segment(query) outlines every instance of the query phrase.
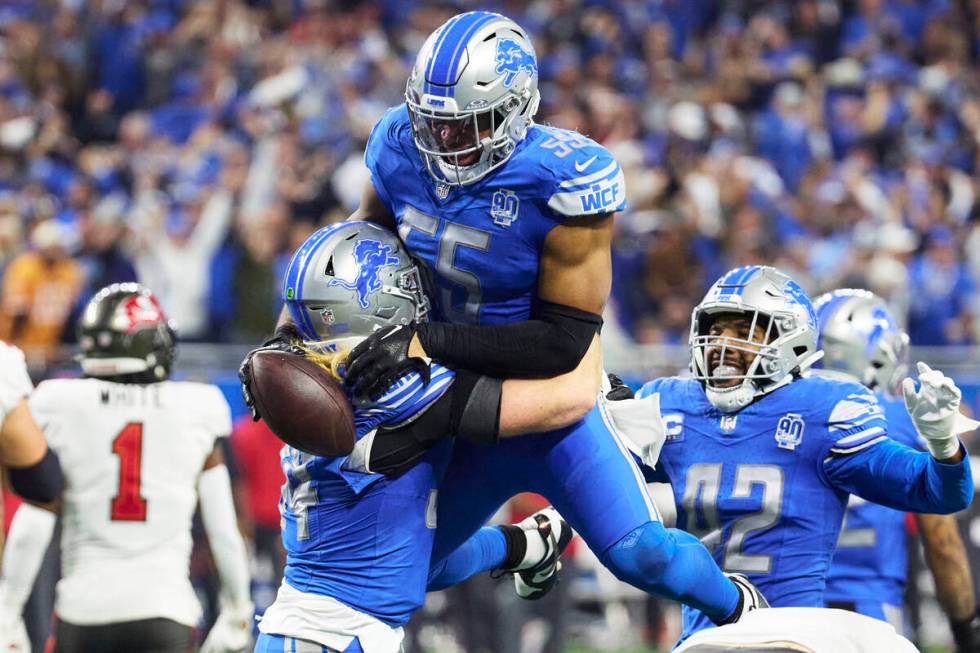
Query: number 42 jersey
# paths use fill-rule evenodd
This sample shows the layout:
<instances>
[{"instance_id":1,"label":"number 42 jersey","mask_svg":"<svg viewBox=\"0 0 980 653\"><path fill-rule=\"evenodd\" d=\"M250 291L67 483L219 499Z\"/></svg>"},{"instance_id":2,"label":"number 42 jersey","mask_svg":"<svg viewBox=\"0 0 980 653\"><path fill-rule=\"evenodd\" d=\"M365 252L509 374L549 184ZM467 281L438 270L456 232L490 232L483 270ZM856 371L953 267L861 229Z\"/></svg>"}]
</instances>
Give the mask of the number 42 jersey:
<instances>
[{"instance_id":1,"label":"number 42 jersey","mask_svg":"<svg viewBox=\"0 0 980 653\"><path fill-rule=\"evenodd\" d=\"M42 382L30 397L29 406L60 462L65 481L62 511L62 578L57 585L56 612L62 620L80 626L162 617L195 627L201 608L188 578L191 547L191 522L198 500L197 481L217 438L231 432L230 409L219 389L211 384L166 381L152 384L123 384L94 379L61 379Z\"/></svg>"},{"instance_id":2,"label":"number 42 jersey","mask_svg":"<svg viewBox=\"0 0 980 653\"><path fill-rule=\"evenodd\" d=\"M836 545L850 493L900 509L944 513L968 506L973 487L968 461L953 465L940 464L929 455L888 439L886 418L874 395L861 385L820 377L804 377L778 389L734 414L721 413L709 402L699 382L693 379L661 378L644 385L638 396L658 393L666 438L656 467L669 478L674 494L678 527L698 535L724 571L746 573L774 607L823 607L826 572ZM693 608L684 607L684 637L711 624L707 617Z\"/></svg>"},{"instance_id":3,"label":"number 42 jersey","mask_svg":"<svg viewBox=\"0 0 980 653\"><path fill-rule=\"evenodd\" d=\"M374 127L364 154L376 192L397 220L399 234L413 254L423 260L434 277L436 287L433 299L442 319L458 322L493 324L529 320L537 285L539 260L545 237L555 227L571 216L596 216L623 210L626 204L625 186L621 167L604 147L575 132L534 124L504 165L471 185L453 186L436 182L428 172L415 146L406 107L391 108Z\"/></svg>"}]
</instances>

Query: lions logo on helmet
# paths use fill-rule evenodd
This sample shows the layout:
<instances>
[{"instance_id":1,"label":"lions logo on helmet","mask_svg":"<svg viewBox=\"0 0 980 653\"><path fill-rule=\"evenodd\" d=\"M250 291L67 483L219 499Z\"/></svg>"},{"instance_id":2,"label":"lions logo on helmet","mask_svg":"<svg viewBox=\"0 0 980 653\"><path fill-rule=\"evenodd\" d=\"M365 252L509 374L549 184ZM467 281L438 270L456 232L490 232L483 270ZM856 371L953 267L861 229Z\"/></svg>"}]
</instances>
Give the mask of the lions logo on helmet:
<instances>
[{"instance_id":1,"label":"lions logo on helmet","mask_svg":"<svg viewBox=\"0 0 980 653\"><path fill-rule=\"evenodd\" d=\"M349 290L356 292L359 306L366 309L369 305L369 296L379 292L382 288L380 274L382 267L399 265L399 258L392 255L392 247L376 240L368 239L358 240L354 248L353 255L357 264L356 269L357 276L352 283L339 277L335 277L329 280L328 285L337 285Z\"/></svg>"},{"instance_id":2,"label":"lions logo on helmet","mask_svg":"<svg viewBox=\"0 0 980 653\"><path fill-rule=\"evenodd\" d=\"M711 287L702 301L693 311L690 344L694 376L703 383L708 400L722 412L736 412L756 399L796 379L823 355L817 348L816 315L809 297L797 283L774 268L762 266L745 266L726 273ZM744 317L749 332L746 338L714 335L710 332L712 324L722 315ZM746 369L739 373L726 363L731 357L751 360ZM752 338L758 327L762 334L761 340ZM712 368L711 359L718 363Z\"/></svg>"},{"instance_id":3,"label":"lions logo on helmet","mask_svg":"<svg viewBox=\"0 0 980 653\"><path fill-rule=\"evenodd\" d=\"M819 323L819 346L826 354L820 366L849 376L870 388L894 395L898 385L906 375L909 337L898 326L883 300L869 291L856 289L839 289L823 295L816 300L815 307Z\"/></svg>"},{"instance_id":4,"label":"lions logo on helmet","mask_svg":"<svg viewBox=\"0 0 980 653\"><path fill-rule=\"evenodd\" d=\"M349 347L383 326L427 320L429 303L423 291L420 271L411 259L396 236L378 225L360 221L348 221L325 227L311 235L294 254L287 268L283 289L283 298L293 320L305 340L336 344L342 341Z\"/></svg>"},{"instance_id":5,"label":"lions logo on helmet","mask_svg":"<svg viewBox=\"0 0 980 653\"><path fill-rule=\"evenodd\" d=\"M533 55L526 51L513 39L506 38L497 40L496 61L495 73L504 75L503 83L505 87L510 87L519 73L524 70L529 76L533 77L537 75L537 66Z\"/></svg>"}]
</instances>

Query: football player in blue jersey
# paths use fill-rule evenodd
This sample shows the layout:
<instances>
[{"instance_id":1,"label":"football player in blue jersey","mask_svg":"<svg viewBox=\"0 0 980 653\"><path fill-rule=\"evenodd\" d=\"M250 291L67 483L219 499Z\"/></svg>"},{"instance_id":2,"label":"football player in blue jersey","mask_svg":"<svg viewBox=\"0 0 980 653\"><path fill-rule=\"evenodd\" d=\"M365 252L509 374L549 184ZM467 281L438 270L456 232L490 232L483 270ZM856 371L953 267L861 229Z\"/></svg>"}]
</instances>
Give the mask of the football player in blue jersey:
<instances>
[{"instance_id":1,"label":"football player in blue jersey","mask_svg":"<svg viewBox=\"0 0 980 653\"><path fill-rule=\"evenodd\" d=\"M564 423L539 419L534 437L509 438L489 447L498 437L518 434L501 402L502 378L552 378L574 369L595 341L611 284L611 236L613 215L626 205L623 171L607 149L579 133L533 124L539 100L537 59L527 33L513 21L496 13L477 11L456 15L437 29L422 46L406 86L405 104L389 110L374 127L364 154L371 176L354 217L395 228L411 254L422 261L432 281L435 320L381 328L351 352L345 381L361 396L375 396L407 368L425 373L432 359L459 371L450 392L455 396L444 411L430 411L416 422L415 434L397 442L403 453L414 443L423 451L432 441L477 426L485 437L457 440L441 496L433 561L438 565L514 494L529 490L546 496L615 575L644 590L698 606L719 623L733 620L764 601L743 579L729 580L691 535L665 529L627 448L596 401L601 378L590 379L576 390L586 398ZM527 423L546 416L545 408L531 406ZM389 445L395 433L373 445Z\"/></svg>"},{"instance_id":2,"label":"football player in blue jersey","mask_svg":"<svg viewBox=\"0 0 980 653\"><path fill-rule=\"evenodd\" d=\"M573 534L553 509L542 510L518 525L481 528L430 574L430 557L436 518L437 488L450 455L450 440L437 445L395 480L367 470L376 431L415 420L434 407L454 383L455 373L436 363L426 370L428 382L412 369L374 398L353 402L358 445L350 456L319 457L285 446L280 460L286 478L280 503L287 563L277 599L264 615L255 651L399 651L403 625L422 603L427 586L440 589L484 570L514 571L539 584L542 592L553 582L559 556ZM429 304L420 284L419 271L394 235L371 222L346 222L319 230L298 249L288 266L283 298L296 326L293 334L282 333L268 348L311 357L340 377L344 352L378 326L426 320ZM521 380L505 383L502 400L508 407L541 400L546 381ZM596 347L579 368L557 381L559 395L574 394L570 387L581 383L580 375L595 376L600 372ZM249 390L251 353L241 368L245 400L255 409ZM560 414L564 399L558 395L549 403Z\"/></svg>"},{"instance_id":3,"label":"football player in blue jersey","mask_svg":"<svg viewBox=\"0 0 980 653\"><path fill-rule=\"evenodd\" d=\"M890 438L917 449L925 449L908 414L904 401L896 395L907 368L908 336L898 328L884 301L866 290L840 289L823 295L814 301L819 327L818 347L825 353L818 365L822 373L862 384L874 392L885 413ZM901 633L903 629L903 602L908 560L905 513L871 503L852 494L828 575L824 599L828 607L844 608L890 622ZM958 651L980 651L980 626L967 554L954 518L947 515L917 514L916 519L929 566L935 579L938 599L949 617Z\"/></svg>"},{"instance_id":4,"label":"football player in blue jersey","mask_svg":"<svg viewBox=\"0 0 980 653\"><path fill-rule=\"evenodd\" d=\"M771 267L749 266L730 271L716 282L693 312L690 340L694 378L663 378L646 383L637 396L657 395L665 438L656 471L672 485L678 526L700 536L725 571L745 573L775 607L823 607L826 572L838 538L849 493L901 510L946 514L965 508L972 501L973 483L968 461L959 439L959 390L938 371L920 373L921 388L904 387L915 429L925 438L930 453L920 452L887 437L886 417L874 394L863 385L804 374L822 355L817 348L817 319L809 298L794 281ZM702 612L685 606L683 638L711 624Z\"/></svg>"}]
</instances>

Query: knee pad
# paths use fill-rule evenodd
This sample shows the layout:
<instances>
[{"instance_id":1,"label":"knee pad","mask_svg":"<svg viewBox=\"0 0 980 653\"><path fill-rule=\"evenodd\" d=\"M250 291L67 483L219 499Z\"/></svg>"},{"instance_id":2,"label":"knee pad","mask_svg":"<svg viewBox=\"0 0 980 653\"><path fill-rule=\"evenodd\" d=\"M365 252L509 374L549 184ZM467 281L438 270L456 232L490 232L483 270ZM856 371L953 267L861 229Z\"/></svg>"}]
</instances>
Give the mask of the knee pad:
<instances>
[{"instance_id":1,"label":"knee pad","mask_svg":"<svg viewBox=\"0 0 980 653\"><path fill-rule=\"evenodd\" d=\"M635 586L641 586L654 583L663 576L673 557L676 549L676 542L661 522L650 521L627 534L606 551L600 560L617 578Z\"/></svg>"}]
</instances>

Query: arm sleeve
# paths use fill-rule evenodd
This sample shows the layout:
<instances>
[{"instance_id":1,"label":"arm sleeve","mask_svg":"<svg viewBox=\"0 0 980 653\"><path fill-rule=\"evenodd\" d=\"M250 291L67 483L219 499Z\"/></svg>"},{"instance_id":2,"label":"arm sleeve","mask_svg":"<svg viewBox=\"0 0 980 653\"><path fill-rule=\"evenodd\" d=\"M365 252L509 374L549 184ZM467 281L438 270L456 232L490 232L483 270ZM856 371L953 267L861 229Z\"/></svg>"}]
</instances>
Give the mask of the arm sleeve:
<instances>
[{"instance_id":1,"label":"arm sleeve","mask_svg":"<svg viewBox=\"0 0 980 653\"><path fill-rule=\"evenodd\" d=\"M969 505L973 494L973 482L968 455L958 464L943 464L933 458L930 454L913 450L888 438L884 438L853 453L833 453L824 460L823 467L825 476L835 488L897 510L926 513L947 514L964 509Z\"/></svg>"},{"instance_id":2,"label":"arm sleeve","mask_svg":"<svg viewBox=\"0 0 980 653\"><path fill-rule=\"evenodd\" d=\"M225 465L218 465L202 472L198 481L198 489L202 519L220 578L222 597L232 605L242 605L250 601L250 574L245 544L238 530L229 475Z\"/></svg>"},{"instance_id":3,"label":"arm sleeve","mask_svg":"<svg viewBox=\"0 0 980 653\"><path fill-rule=\"evenodd\" d=\"M10 527L3 554L3 575L0 579L0 605L20 614L30 594L47 549L51 541L56 521L56 514L24 502L18 509Z\"/></svg>"},{"instance_id":4,"label":"arm sleeve","mask_svg":"<svg viewBox=\"0 0 980 653\"><path fill-rule=\"evenodd\" d=\"M496 325L469 325L438 322L420 324L418 328L419 339L428 356L452 367L498 378L547 378L570 372L578 365L602 324L601 316L567 306L541 301L534 319L515 323Z\"/></svg>"}]
</instances>

